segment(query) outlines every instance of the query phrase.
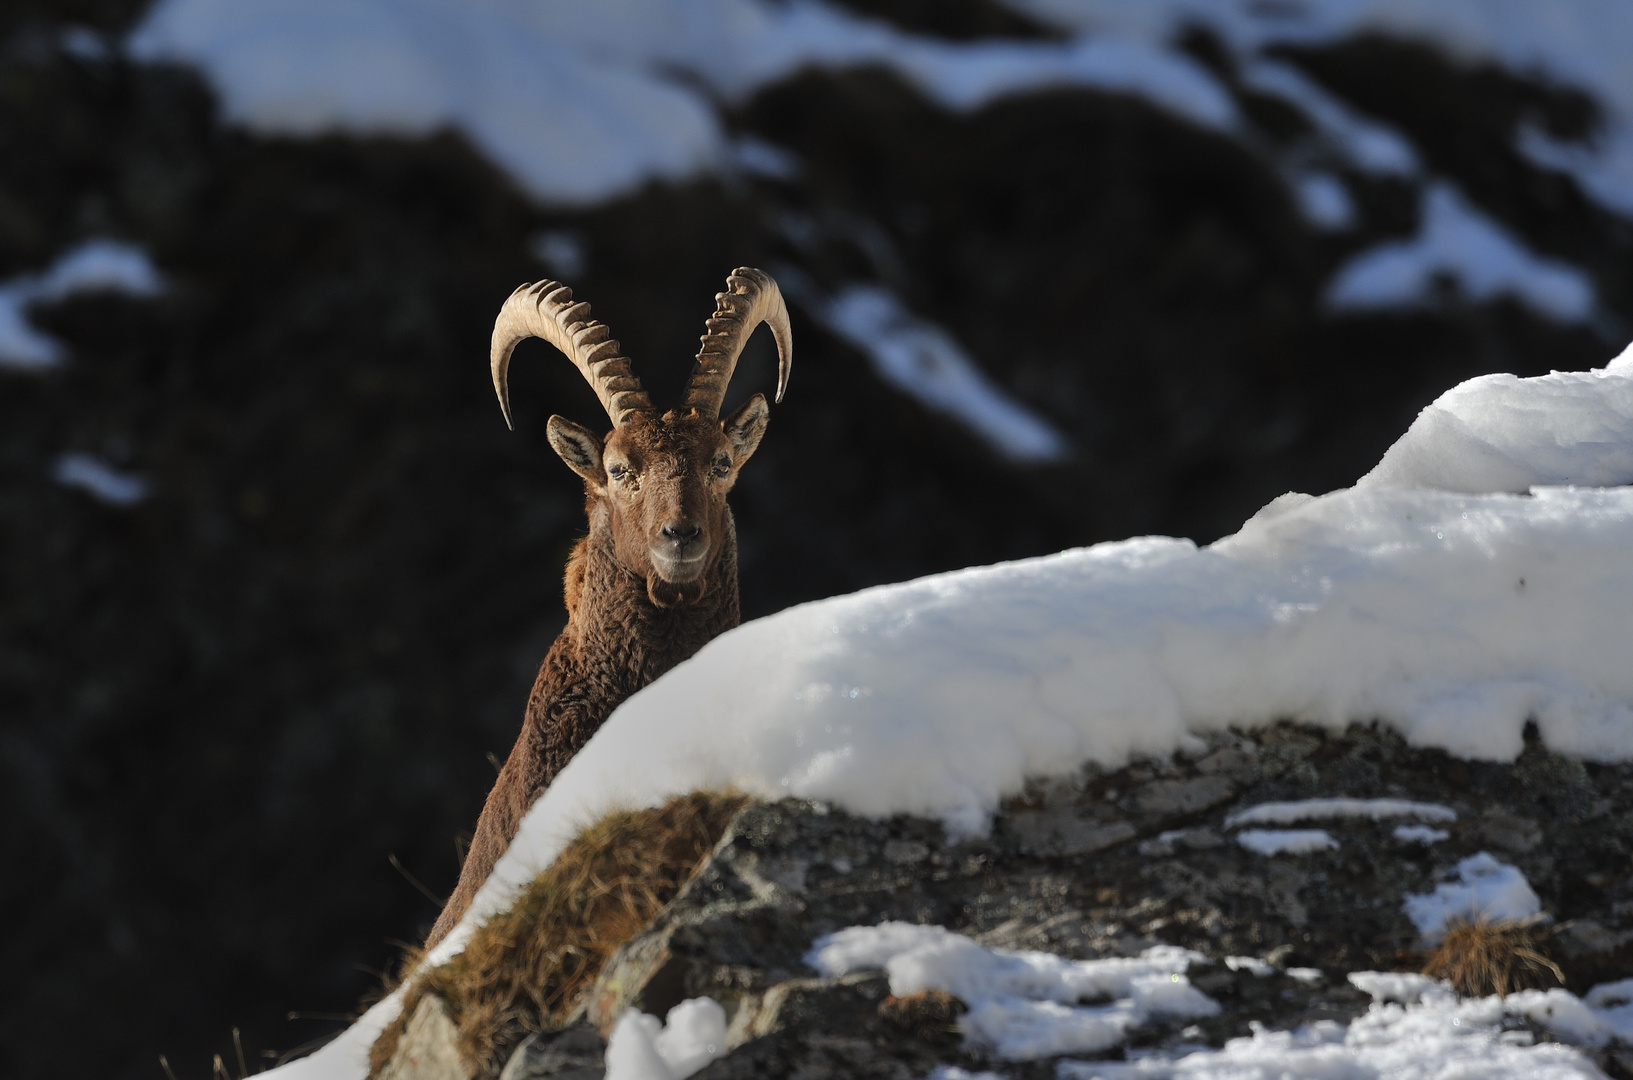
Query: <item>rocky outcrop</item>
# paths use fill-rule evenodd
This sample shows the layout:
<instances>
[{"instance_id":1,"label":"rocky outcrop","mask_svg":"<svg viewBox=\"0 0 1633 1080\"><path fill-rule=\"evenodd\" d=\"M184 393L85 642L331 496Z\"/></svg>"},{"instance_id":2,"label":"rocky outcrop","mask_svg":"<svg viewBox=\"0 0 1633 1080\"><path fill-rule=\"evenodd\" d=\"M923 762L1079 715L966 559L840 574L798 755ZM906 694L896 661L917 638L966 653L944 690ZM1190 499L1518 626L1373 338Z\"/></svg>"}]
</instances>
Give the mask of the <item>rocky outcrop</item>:
<instances>
[{"instance_id":1,"label":"rocky outcrop","mask_svg":"<svg viewBox=\"0 0 1633 1080\"><path fill-rule=\"evenodd\" d=\"M1286 724L1196 741L1185 754L1035 783L1005 805L987 836L954 838L935 821L909 817L870 821L815 803L788 800L745 807L697 874L648 927L611 956L569 1030L532 1037L510 1058L506 1079L598 1075L600 1041L629 1007L661 1017L684 999L707 996L723 1004L729 1019L726 1053L698 1077L923 1077L940 1064L974 1071L996 1067L1010 1077L1054 1076L1055 1055L995 1064L989 1048L959 1032L961 1004L949 997L893 998L885 973L869 969L823 978L807 961L814 942L832 931L890 921L942 926L993 948L1040 951L1071 959L1134 957L1159 944L1200 953L1183 977L1220 1006L1214 1016L1151 1016L1095 1058L1180 1046L1217 1046L1260 1025L1279 1030L1323 1019L1345 1023L1365 1012L1373 999L1346 979L1354 971L1416 971L1424 964L1422 935L1402 907L1407 895L1431 895L1460 861L1482 851L1519 870L1542 901L1544 941L1572 991L1633 973L1633 767L1588 764L1551 754L1533 738L1513 764L1471 762L1408 746L1386 728L1357 726L1340 736ZM1267 803L1333 797L1381 799L1447 808L1457 816L1396 835L1414 816L1337 816L1285 827L1324 829L1334 844L1303 853L1261 854L1242 843L1241 811ZM1628 1049L1612 1041L1587 1050L1611 1076L1631 1075ZM1520 1019L1527 1038L1552 1039L1548 1028Z\"/></svg>"}]
</instances>

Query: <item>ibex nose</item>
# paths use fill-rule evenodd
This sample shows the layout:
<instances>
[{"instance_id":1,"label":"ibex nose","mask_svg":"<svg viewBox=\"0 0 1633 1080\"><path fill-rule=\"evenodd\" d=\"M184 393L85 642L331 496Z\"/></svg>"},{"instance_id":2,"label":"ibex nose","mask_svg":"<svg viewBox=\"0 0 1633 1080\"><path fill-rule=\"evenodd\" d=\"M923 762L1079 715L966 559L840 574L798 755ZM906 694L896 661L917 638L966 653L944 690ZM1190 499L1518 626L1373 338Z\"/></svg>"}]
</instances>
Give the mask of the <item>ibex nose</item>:
<instances>
[{"instance_id":1,"label":"ibex nose","mask_svg":"<svg viewBox=\"0 0 1633 1080\"><path fill-rule=\"evenodd\" d=\"M663 537L677 544L682 545L695 541L701 534L701 527L697 523L687 520L676 520L665 524L661 530Z\"/></svg>"}]
</instances>

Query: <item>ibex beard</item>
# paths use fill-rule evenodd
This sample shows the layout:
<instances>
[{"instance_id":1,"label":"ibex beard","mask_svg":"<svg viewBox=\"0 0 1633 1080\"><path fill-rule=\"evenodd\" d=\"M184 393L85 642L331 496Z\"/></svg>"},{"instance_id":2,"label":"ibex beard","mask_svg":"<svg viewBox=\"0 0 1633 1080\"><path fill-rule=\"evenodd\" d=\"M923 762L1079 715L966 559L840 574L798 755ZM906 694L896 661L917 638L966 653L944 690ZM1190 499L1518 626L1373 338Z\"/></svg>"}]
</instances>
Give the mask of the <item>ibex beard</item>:
<instances>
[{"instance_id":1,"label":"ibex beard","mask_svg":"<svg viewBox=\"0 0 1633 1080\"><path fill-rule=\"evenodd\" d=\"M727 278L679 406L659 415L606 326L589 318L589 304L573 301L571 290L551 280L521 286L507 299L495 323L491 355L492 380L508 425L511 421L507 377L511 353L525 337L543 337L567 356L590 382L614 426L605 437L560 416L551 416L546 429L551 448L584 480L589 532L569 556L565 586L569 622L546 655L529 698L521 733L483 807L458 883L425 943L430 949L456 925L518 830L522 816L618 704L740 621L735 530L726 497L766 430L770 407L759 393L723 421L718 414L743 344L762 321L772 330L780 358L776 399L780 402L791 370L792 342L787 310L774 280L759 270L740 267Z\"/></svg>"}]
</instances>

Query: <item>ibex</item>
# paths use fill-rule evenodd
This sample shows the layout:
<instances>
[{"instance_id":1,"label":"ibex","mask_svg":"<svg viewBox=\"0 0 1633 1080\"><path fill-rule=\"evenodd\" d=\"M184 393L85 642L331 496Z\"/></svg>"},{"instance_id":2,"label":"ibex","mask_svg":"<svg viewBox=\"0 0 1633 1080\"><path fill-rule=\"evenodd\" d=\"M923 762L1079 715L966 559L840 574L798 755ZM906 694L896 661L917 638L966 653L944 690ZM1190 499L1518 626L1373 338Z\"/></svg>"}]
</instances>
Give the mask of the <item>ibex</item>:
<instances>
[{"instance_id":1,"label":"ibex","mask_svg":"<svg viewBox=\"0 0 1633 1080\"><path fill-rule=\"evenodd\" d=\"M621 702L740 621L734 522L725 498L764 434L770 408L759 393L726 419L718 416L742 346L761 321L770 326L780 355L776 399L781 400L791 371L792 345L788 313L775 281L759 270L741 267L728 276L679 407L659 415L605 324L589 319L589 304L573 301L571 290L552 280L520 286L503 305L492 334L491 377L508 426L511 422L507 373L513 348L526 337L544 338L568 357L594 388L614 427L604 438L556 414L549 417L546 434L553 449L585 482L589 530L570 555L564 579L569 621L546 655L529 697L522 730L484 805L455 890L429 934L427 949L452 930L514 836L527 809Z\"/></svg>"}]
</instances>

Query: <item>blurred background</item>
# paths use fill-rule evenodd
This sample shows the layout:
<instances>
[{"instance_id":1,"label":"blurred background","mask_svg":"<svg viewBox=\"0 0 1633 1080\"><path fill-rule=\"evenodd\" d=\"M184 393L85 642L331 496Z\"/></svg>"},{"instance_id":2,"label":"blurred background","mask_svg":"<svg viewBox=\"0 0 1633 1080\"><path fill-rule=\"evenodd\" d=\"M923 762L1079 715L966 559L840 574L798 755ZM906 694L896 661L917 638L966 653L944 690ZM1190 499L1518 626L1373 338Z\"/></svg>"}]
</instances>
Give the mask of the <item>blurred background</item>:
<instances>
[{"instance_id":1,"label":"blurred background","mask_svg":"<svg viewBox=\"0 0 1633 1080\"><path fill-rule=\"evenodd\" d=\"M218 1053L236 1077L235 1026L251 1071L334 1034L434 918L562 611L562 563L583 527L581 483L547 449L543 421L554 411L604 429L605 417L574 369L540 342L522 347L512 376L518 430L505 430L486 371L491 319L515 284L557 276L596 306L661 402L678 394L715 293L738 264L770 269L789 296L799 349L789 392L735 494L745 616L881 582L1146 533L1216 540L1277 494L1351 485L1435 395L1470 375L1603 366L1633 332L1633 8L1606 2L1219 0L9 0L0 12L0 894L5 916L0 1037L9 1076L159 1077L162 1052L181 1080L207 1077ZM756 339L727 404L773 386L773 352Z\"/></svg>"}]
</instances>

